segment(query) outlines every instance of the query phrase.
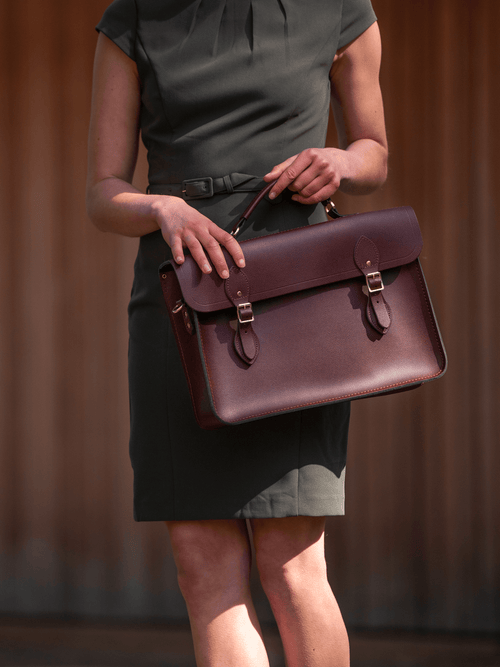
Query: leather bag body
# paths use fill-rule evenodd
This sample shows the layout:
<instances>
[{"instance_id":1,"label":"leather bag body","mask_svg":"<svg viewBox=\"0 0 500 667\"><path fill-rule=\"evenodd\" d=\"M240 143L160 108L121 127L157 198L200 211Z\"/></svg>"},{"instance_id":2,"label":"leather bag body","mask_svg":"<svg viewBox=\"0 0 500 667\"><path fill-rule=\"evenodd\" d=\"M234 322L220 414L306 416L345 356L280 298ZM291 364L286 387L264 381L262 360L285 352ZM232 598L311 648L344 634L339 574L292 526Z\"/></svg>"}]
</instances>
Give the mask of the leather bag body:
<instances>
[{"instance_id":1,"label":"leather bag body","mask_svg":"<svg viewBox=\"0 0 500 667\"><path fill-rule=\"evenodd\" d=\"M231 276L225 281L214 272L204 275L189 254L181 266L170 260L160 266L161 285L185 371L197 420L202 429L234 425L286 412L412 388L441 376L446 370L446 356L419 260L423 242L415 213L409 206L348 216L241 242L247 266L240 270L224 250Z\"/></svg>"}]
</instances>

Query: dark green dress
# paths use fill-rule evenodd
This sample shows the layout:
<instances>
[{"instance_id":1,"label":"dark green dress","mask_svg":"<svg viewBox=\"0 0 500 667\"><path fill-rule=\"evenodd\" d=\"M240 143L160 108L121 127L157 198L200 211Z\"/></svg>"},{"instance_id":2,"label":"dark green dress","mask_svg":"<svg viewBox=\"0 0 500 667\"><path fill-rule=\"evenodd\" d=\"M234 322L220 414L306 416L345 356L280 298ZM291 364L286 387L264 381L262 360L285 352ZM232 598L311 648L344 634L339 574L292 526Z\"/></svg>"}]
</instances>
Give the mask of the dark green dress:
<instances>
[{"instance_id":1,"label":"dark green dress","mask_svg":"<svg viewBox=\"0 0 500 667\"><path fill-rule=\"evenodd\" d=\"M142 87L141 132L148 154L151 191L162 192L162 186L202 177L220 177L237 172L261 177L276 164L309 147L324 147L330 98L329 72L336 50L356 38L376 20L369 0L114 0L97 27L137 63ZM344 477L350 403L321 407L212 431L203 431L195 422L187 386L159 284L158 265L172 256L159 231L141 237L129 310L130 347L129 364L131 418L130 454L134 471L134 517L139 521L335 515L344 513ZM325 220L323 207L297 205L286 193L278 202L263 201L252 225L240 239ZM223 228L230 229L254 193L234 192L188 201Z\"/></svg>"}]
</instances>

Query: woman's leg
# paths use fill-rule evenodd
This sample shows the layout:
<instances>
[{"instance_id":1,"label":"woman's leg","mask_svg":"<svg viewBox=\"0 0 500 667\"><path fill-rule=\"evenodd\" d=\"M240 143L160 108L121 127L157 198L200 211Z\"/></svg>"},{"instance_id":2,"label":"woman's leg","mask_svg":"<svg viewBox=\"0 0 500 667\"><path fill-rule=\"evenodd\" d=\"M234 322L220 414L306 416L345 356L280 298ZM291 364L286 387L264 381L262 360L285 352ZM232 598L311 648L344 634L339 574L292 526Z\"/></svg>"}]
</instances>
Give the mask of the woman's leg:
<instances>
[{"instance_id":1,"label":"woman's leg","mask_svg":"<svg viewBox=\"0 0 500 667\"><path fill-rule=\"evenodd\" d=\"M196 658L198 667L268 667L269 664L256 614L250 595L249 579L251 560L251 551L247 528L244 520L230 520L208 521L166 521L178 571L179 585L187 605L192 631Z\"/></svg>"},{"instance_id":2,"label":"woman's leg","mask_svg":"<svg viewBox=\"0 0 500 667\"><path fill-rule=\"evenodd\" d=\"M279 519L252 519L251 523L257 563L262 584L270 603L278 625L284 648L288 667L349 667L349 645L346 629L338 606L327 579L324 551L324 531L325 521L323 517L291 517Z\"/></svg>"}]
</instances>

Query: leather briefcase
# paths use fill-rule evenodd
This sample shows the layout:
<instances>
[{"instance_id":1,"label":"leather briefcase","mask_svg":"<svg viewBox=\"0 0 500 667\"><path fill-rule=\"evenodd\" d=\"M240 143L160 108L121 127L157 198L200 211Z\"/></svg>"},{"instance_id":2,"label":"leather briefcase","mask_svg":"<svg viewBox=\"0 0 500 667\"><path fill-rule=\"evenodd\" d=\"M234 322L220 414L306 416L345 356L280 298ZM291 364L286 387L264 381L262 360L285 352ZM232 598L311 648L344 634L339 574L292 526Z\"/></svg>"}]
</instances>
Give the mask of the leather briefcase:
<instances>
[{"instance_id":1,"label":"leather briefcase","mask_svg":"<svg viewBox=\"0 0 500 667\"><path fill-rule=\"evenodd\" d=\"M246 268L238 268L224 249L231 276L224 281L214 272L204 275L189 254L181 266L170 260L160 266L161 285L188 382L196 418L202 429L238 424L296 410L409 389L441 376L446 370L446 356L419 260L423 242L415 213L409 206L345 216L326 222L243 241ZM236 231L242 225L273 184L269 185L257 196L234 227Z\"/></svg>"}]
</instances>

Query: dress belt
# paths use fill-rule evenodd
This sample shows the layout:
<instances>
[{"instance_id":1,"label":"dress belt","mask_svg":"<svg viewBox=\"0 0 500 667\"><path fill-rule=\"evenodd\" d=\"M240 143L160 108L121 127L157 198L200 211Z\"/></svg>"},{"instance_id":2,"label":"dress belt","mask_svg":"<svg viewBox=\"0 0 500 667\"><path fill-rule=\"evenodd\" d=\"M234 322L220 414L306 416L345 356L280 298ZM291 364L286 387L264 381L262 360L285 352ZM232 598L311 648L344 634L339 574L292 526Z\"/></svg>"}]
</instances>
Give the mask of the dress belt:
<instances>
[{"instance_id":1,"label":"dress belt","mask_svg":"<svg viewBox=\"0 0 500 667\"><path fill-rule=\"evenodd\" d=\"M188 200L209 198L217 194L231 194L234 192L258 192L267 184L261 177L238 173L231 173L231 174L216 178L206 177L185 180L181 183L155 184L148 186L147 193L176 196Z\"/></svg>"}]
</instances>

